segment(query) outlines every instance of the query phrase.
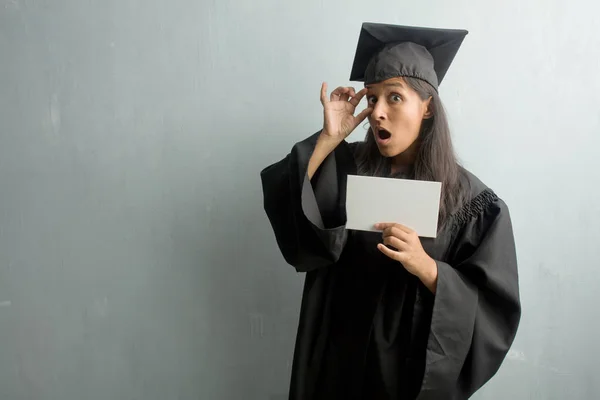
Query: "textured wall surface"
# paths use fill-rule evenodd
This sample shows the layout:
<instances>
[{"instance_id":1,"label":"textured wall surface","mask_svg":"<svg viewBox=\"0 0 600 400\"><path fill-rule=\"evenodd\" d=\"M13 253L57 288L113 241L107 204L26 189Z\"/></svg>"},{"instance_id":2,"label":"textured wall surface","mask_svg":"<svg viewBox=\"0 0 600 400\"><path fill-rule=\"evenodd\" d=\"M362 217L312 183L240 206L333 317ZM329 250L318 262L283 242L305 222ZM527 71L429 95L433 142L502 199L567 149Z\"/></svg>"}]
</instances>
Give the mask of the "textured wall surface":
<instances>
[{"instance_id":1,"label":"textured wall surface","mask_svg":"<svg viewBox=\"0 0 600 400\"><path fill-rule=\"evenodd\" d=\"M347 85L361 22L370 21L469 29L470 33L440 90L448 110L458 151L465 165L501 195L512 209L518 248L524 313L517 341L501 371L476 399L590 399L600 397L596 366L600 325L596 317L600 224L600 162L596 157L600 143L600 33L597 2L543 0L487 2L433 0L428 2L313 0L302 1L80 0L0 0L0 398L8 400L193 399L221 400L286 399L303 277L283 262L262 209L259 169L284 156L293 144L321 128L320 84ZM351 138L360 140L366 131L360 126Z\"/></svg>"}]
</instances>

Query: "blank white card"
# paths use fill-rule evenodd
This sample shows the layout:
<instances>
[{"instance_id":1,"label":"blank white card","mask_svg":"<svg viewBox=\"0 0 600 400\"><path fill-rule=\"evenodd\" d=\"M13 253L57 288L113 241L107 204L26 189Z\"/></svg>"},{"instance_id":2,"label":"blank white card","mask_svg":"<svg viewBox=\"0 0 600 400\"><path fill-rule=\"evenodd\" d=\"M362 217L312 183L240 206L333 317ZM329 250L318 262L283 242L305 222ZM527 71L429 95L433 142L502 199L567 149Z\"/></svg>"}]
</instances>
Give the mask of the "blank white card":
<instances>
[{"instance_id":1,"label":"blank white card","mask_svg":"<svg viewBox=\"0 0 600 400\"><path fill-rule=\"evenodd\" d=\"M388 178L348 175L346 199L347 222L346 229L369 231L377 231L374 227L375 223L390 222L402 224L416 231L419 236L436 238L441 194L441 182L435 182Z\"/></svg>"}]
</instances>

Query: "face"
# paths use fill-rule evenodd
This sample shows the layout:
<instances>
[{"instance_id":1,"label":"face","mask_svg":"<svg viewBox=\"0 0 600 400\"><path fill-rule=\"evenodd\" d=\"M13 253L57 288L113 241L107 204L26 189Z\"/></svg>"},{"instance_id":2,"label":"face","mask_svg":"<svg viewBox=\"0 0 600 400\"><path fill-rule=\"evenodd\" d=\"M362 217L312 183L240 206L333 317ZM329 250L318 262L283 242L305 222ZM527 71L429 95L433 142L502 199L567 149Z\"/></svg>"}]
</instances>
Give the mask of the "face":
<instances>
[{"instance_id":1,"label":"face","mask_svg":"<svg viewBox=\"0 0 600 400\"><path fill-rule=\"evenodd\" d=\"M393 78L385 81L367 86L368 90L366 97L370 106L374 109L368 118L378 147L381 154L386 157L410 156L410 153L415 153L416 141L419 135L423 119L430 117L429 107L430 99L422 100L418 93L411 88L402 78Z\"/></svg>"}]
</instances>

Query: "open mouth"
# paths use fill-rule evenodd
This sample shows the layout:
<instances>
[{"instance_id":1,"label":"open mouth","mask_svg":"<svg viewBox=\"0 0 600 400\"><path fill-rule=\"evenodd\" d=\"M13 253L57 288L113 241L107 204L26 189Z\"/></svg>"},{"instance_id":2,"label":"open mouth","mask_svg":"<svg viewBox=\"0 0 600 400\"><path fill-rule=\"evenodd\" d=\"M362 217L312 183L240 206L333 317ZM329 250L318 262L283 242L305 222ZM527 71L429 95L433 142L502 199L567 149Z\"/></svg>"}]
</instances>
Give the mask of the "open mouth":
<instances>
[{"instance_id":1,"label":"open mouth","mask_svg":"<svg viewBox=\"0 0 600 400\"><path fill-rule=\"evenodd\" d=\"M378 130L377 131L377 135L380 140L386 140L390 138L391 137L391 133L384 129L380 129Z\"/></svg>"}]
</instances>

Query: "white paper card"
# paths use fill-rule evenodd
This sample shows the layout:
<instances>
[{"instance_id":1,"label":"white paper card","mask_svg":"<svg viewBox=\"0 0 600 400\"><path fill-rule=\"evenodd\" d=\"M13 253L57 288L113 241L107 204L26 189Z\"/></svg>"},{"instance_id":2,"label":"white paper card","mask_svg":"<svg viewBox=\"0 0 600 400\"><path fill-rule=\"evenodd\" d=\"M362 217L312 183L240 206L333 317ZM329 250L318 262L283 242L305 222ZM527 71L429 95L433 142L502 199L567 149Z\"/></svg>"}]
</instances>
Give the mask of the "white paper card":
<instances>
[{"instance_id":1,"label":"white paper card","mask_svg":"<svg viewBox=\"0 0 600 400\"><path fill-rule=\"evenodd\" d=\"M399 223L416 231L420 237L436 237L441 193L441 182L420 181L403 179L348 175L346 200L347 222L346 229L369 231L377 231L374 227L375 223L388 222Z\"/></svg>"}]
</instances>

